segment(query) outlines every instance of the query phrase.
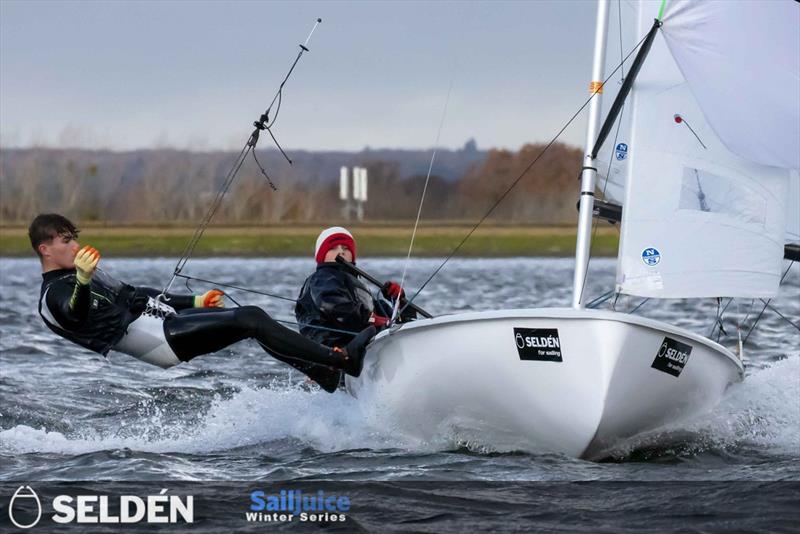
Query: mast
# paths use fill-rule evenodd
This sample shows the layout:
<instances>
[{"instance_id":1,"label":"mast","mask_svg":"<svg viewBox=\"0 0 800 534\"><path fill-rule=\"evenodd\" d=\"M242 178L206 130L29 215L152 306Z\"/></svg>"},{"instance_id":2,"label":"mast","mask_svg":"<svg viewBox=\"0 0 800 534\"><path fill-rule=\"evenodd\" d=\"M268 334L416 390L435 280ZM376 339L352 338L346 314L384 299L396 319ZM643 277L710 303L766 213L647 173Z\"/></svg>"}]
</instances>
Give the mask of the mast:
<instances>
[{"instance_id":1,"label":"mast","mask_svg":"<svg viewBox=\"0 0 800 534\"><path fill-rule=\"evenodd\" d=\"M602 95L602 82L604 78L604 70L607 32L608 28L608 14L609 0L598 0L595 43L590 91L595 94L590 103L585 149L581 179L581 191L576 249L572 307L578 309L583 308L582 295L587 271L591 238L592 215L594 202L594 192L597 172L593 165L594 161L591 154L596 140L600 118Z\"/></svg>"}]
</instances>

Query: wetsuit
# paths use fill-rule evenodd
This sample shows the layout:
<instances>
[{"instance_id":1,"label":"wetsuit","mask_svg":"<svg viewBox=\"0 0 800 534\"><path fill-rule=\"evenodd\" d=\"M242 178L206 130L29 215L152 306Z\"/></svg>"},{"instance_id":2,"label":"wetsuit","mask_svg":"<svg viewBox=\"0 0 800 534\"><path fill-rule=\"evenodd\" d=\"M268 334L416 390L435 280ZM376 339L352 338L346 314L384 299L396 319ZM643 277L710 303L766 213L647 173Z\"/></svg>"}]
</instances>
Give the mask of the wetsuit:
<instances>
[{"instance_id":1,"label":"wetsuit","mask_svg":"<svg viewBox=\"0 0 800 534\"><path fill-rule=\"evenodd\" d=\"M46 325L57 334L93 351L104 355L113 349L165 368L190 360L199 355L214 352L243 339L254 338L269 353L282 361L298 361L342 368L344 358L341 354L311 341L277 323L263 310L252 305L232 309L214 308L193 308L194 296L166 295L165 304L155 298L161 292L156 289L130 286L97 269L89 284L84 285L77 282L74 268L44 272L38 311Z\"/></svg>"},{"instance_id":2,"label":"wetsuit","mask_svg":"<svg viewBox=\"0 0 800 534\"><path fill-rule=\"evenodd\" d=\"M388 302L371 294L360 280L339 263L328 262L319 264L315 272L307 278L303 285L295 307L295 315L300 326L301 334L321 344L331 346L340 346L349 342L360 331L370 324L370 319L373 313L388 317L392 314L391 306ZM318 382L326 390L334 389L341 383L342 373L338 371L305 364L301 370ZM417 316L415 311L408 309L402 314L401 322L412 320Z\"/></svg>"}]
</instances>

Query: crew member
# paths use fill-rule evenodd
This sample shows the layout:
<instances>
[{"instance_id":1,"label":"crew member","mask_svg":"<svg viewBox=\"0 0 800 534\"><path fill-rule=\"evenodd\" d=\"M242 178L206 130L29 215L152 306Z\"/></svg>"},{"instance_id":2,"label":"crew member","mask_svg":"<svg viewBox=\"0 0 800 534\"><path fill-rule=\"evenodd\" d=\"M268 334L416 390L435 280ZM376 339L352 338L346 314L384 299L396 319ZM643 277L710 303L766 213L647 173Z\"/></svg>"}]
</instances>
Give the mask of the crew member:
<instances>
[{"instance_id":1,"label":"crew member","mask_svg":"<svg viewBox=\"0 0 800 534\"><path fill-rule=\"evenodd\" d=\"M119 281L97 268L100 258L99 252L88 245L81 248L77 240L79 231L71 221L59 214L41 214L34 219L29 228L30 241L41 262L43 277L38 311L46 325L57 334L92 351L105 355L112 349L166 369L201 355L217 351L243 339L253 338L270 354L282 361L308 363L331 368L356 376L361 372L365 346L375 333L375 328L362 329L347 345L322 346L279 324L260 308L253 306L223 309L221 290L211 290L202 295L161 295L157 289L132 286Z\"/></svg>"},{"instance_id":2,"label":"crew member","mask_svg":"<svg viewBox=\"0 0 800 534\"><path fill-rule=\"evenodd\" d=\"M295 314L300 327L300 332L308 338L328 346L339 346L352 341L356 333L371 325L381 328L387 326L392 312L392 300L399 298L401 309L406 303L405 294L399 284L390 281L383 285L380 296L373 296L359 279L348 271L345 266L336 262L337 255L352 263L356 262L356 243L351 233L343 227L331 227L321 232L317 239L315 249L316 270L303 284L295 309ZM335 390L343 377L339 371L306 365L301 369L328 391ZM409 308L402 312L397 322L403 322L416 319L416 312Z\"/></svg>"}]
</instances>

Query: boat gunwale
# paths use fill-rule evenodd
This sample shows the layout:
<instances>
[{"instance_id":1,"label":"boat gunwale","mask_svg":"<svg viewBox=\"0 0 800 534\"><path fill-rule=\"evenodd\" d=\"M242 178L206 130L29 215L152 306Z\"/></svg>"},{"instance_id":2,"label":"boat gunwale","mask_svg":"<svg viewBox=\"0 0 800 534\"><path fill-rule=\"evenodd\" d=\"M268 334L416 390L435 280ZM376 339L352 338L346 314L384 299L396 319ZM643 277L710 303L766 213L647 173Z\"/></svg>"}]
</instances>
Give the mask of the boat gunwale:
<instances>
[{"instance_id":1,"label":"boat gunwale","mask_svg":"<svg viewBox=\"0 0 800 534\"><path fill-rule=\"evenodd\" d=\"M396 325L376 336L375 341L407 331L453 323L468 322L483 320L543 318L541 319L586 319L603 320L630 324L647 328L688 338L724 355L739 369L740 377L744 375L744 366L742 361L731 351L717 342L691 331L653 319L627 313L603 310L564 308L518 308L514 309L475 311L437 316L431 319L421 319Z\"/></svg>"}]
</instances>

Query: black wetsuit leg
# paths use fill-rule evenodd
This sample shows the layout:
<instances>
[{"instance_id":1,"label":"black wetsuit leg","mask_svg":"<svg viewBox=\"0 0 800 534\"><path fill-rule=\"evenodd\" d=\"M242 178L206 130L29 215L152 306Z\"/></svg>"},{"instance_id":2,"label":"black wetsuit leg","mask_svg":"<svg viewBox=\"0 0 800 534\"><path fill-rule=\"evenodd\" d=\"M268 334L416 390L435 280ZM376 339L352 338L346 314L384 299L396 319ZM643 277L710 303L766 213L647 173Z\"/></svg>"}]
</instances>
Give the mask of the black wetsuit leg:
<instances>
[{"instance_id":1,"label":"black wetsuit leg","mask_svg":"<svg viewBox=\"0 0 800 534\"><path fill-rule=\"evenodd\" d=\"M164 329L167 341L180 360L188 361L197 356L217 351L244 339L252 338L259 342L266 351L280 360L291 359L318 364L341 369L344 363L344 359L341 354L308 339L296 332L280 325L260 308L253 306L246 306L231 309L213 308L201 308L185 310L167 317L164 322Z\"/></svg>"}]
</instances>

